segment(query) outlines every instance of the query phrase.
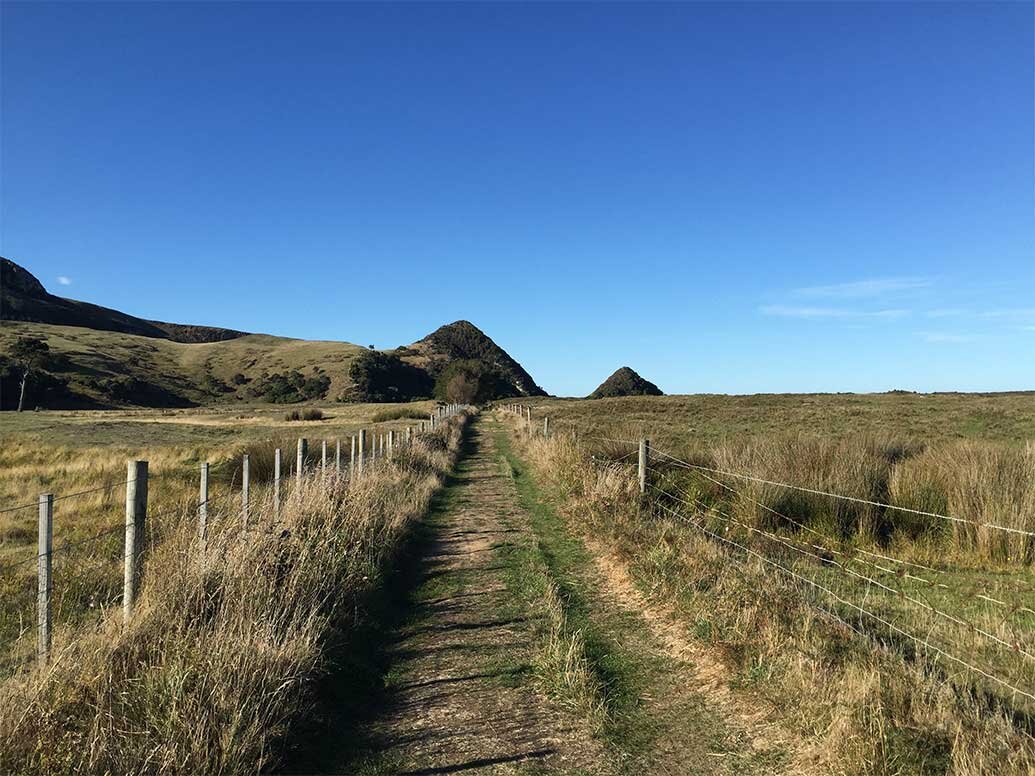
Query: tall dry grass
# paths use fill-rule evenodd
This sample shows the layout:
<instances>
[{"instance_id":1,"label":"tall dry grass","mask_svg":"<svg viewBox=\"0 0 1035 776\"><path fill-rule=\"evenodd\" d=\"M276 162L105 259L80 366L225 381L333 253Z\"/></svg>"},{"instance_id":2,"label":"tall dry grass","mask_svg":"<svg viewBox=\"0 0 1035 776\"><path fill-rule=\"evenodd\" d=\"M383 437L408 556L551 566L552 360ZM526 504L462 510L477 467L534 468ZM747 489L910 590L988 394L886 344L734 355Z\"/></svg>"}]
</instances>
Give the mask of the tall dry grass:
<instances>
[{"instance_id":1,"label":"tall dry grass","mask_svg":"<svg viewBox=\"0 0 1035 776\"><path fill-rule=\"evenodd\" d=\"M524 455L561 498L571 526L603 542L625 560L644 593L678 612L688 630L713 647L729 668L731 682L769 700L787 723L798 730L815 765L830 772L869 774L909 773L1018 774L1035 772L1035 741L1030 707L970 673L869 622L855 610L815 595L815 590L656 508L656 495L641 499L630 465L603 457L561 435L549 440L526 434L523 424L511 422ZM1030 451L983 450L949 444L948 451L906 449L877 440L832 443L788 438L697 450L682 457L777 479L801 477L809 485L860 496L882 493L897 499L916 498L923 488L967 487L959 468L972 468L970 484L982 482L983 504L1024 504L1032 482L1021 477ZM775 560L898 623L922 622L922 636L965 655L977 654L978 636L964 628L946 631L938 642L935 617L882 597L860 580L838 581L839 570L788 551L773 552L773 544L706 509L695 512L684 505L679 509L716 533ZM794 502L765 485L741 493L792 513L811 527L871 547L890 552L909 536L926 536L930 527L893 525L888 536L885 514L863 510L836 511L810 498ZM666 483L722 503L746 523L794 539L793 526L773 524L774 516L746 498L671 468L653 473ZM1035 673L1014 654L995 669L1025 687L1035 688ZM977 562L979 549L938 526L937 546ZM945 481L931 484L935 472L944 472ZM986 612L1001 623L1003 613Z\"/></svg>"},{"instance_id":2,"label":"tall dry grass","mask_svg":"<svg viewBox=\"0 0 1035 776\"><path fill-rule=\"evenodd\" d=\"M442 424L436 432L419 435L413 444L372 465L354 482L314 473L291 492L277 522L268 500L254 509L251 529L243 531L233 502L212 518L207 545L200 545L192 509L166 524L162 541L150 546L137 612L127 627L121 625L117 610L109 610L90 625L58 630L52 663L0 686L0 772L34 774L67 773L231 773L264 771L275 766L287 735L311 709L314 687L326 671L328 642L363 618L363 598L380 584L411 523L424 513L458 449L465 417Z\"/></svg>"},{"instance_id":3,"label":"tall dry grass","mask_svg":"<svg viewBox=\"0 0 1035 776\"><path fill-rule=\"evenodd\" d=\"M1030 567L1035 560L1034 537L992 527L997 526L1035 533L1035 442L1019 445L989 442L957 441L926 445L885 435L863 435L849 440L785 433L765 437L723 441L686 450L662 451L693 464L813 490L940 515L957 520L874 505L718 474L684 472L683 481L714 504L733 511L737 517L761 528L790 529L804 525L828 535L830 539L860 546L895 547L906 554L922 556L932 563L958 562L986 568ZM679 464L659 453L651 463L658 472L679 471ZM617 459L619 451L604 445L606 456Z\"/></svg>"}]
</instances>

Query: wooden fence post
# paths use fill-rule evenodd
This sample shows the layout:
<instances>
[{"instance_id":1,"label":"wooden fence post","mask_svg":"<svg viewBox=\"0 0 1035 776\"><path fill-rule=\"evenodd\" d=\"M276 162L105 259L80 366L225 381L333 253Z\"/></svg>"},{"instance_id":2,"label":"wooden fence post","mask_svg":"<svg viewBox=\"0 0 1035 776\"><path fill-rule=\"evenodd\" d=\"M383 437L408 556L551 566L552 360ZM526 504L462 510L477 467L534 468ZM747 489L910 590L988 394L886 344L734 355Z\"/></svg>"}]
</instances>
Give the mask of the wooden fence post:
<instances>
[{"instance_id":1,"label":"wooden fence post","mask_svg":"<svg viewBox=\"0 0 1035 776\"><path fill-rule=\"evenodd\" d=\"M38 589L37 612L37 657L44 664L48 659L51 646L51 610L52 586L53 494L40 494L39 499L38 547Z\"/></svg>"},{"instance_id":2,"label":"wooden fence post","mask_svg":"<svg viewBox=\"0 0 1035 776\"><path fill-rule=\"evenodd\" d=\"M360 429L358 437L358 473L362 475L364 468L365 451L366 441L366 433L365 429Z\"/></svg>"},{"instance_id":3,"label":"wooden fence post","mask_svg":"<svg viewBox=\"0 0 1035 776\"><path fill-rule=\"evenodd\" d=\"M387 453L390 458L392 456L395 442L395 434L394 430L389 430L387 433Z\"/></svg>"},{"instance_id":4,"label":"wooden fence post","mask_svg":"<svg viewBox=\"0 0 1035 776\"><path fill-rule=\"evenodd\" d=\"M340 438L336 438L335 457L335 472L340 478L342 465L341 444Z\"/></svg>"},{"instance_id":5,"label":"wooden fence post","mask_svg":"<svg viewBox=\"0 0 1035 776\"><path fill-rule=\"evenodd\" d=\"M123 615L124 623L128 623L131 617L141 575L143 559L144 537L148 496L148 461L129 461L127 467L124 585L123 598Z\"/></svg>"},{"instance_id":6,"label":"wooden fence post","mask_svg":"<svg viewBox=\"0 0 1035 776\"><path fill-rule=\"evenodd\" d=\"M244 454L242 458L242 525L243 529L247 529L249 524L250 488L250 463L248 454Z\"/></svg>"},{"instance_id":7,"label":"wooden fence post","mask_svg":"<svg viewBox=\"0 0 1035 776\"><path fill-rule=\"evenodd\" d=\"M649 463L649 458L650 444L649 440L641 438L639 444L638 475L639 487L641 494L645 493Z\"/></svg>"},{"instance_id":8,"label":"wooden fence post","mask_svg":"<svg viewBox=\"0 0 1035 776\"><path fill-rule=\"evenodd\" d=\"M303 479L306 459L308 455L308 444L306 438L300 438L297 444L296 467L296 486L300 487Z\"/></svg>"},{"instance_id":9,"label":"wooden fence post","mask_svg":"<svg viewBox=\"0 0 1035 776\"><path fill-rule=\"evenodd\" d=\"M200 468L199 500L198 515L198 535L203 547L207 539L207 524L209 493L209 462L202 462Z\"/></svg>"},{"instance_id":10,"label":"wooden fence post","mask_svg":"<svg viewBox=\"0 0 1035 776\"><path fill-rule=\"evenodd\" d=\"M282 453L279 447L275 449L274 461L273 488L274 513L275 518L279 518L281 505L281 483L282 475L281 471L282 463Z\"/></svg>"},{"instance_id":11,"label":"wooden fence post","mask_svg":"<svg viewBox=\"0 0 1035 776\"><path fill-rule=\"evenodd\" d=\"M544 421L543 432L544 438L549 438L550 434L550 421L549 416L545 416Z\"/></svg>"},{"instance_id":12,"label":"wooden fence post","mask_svg":"<svg viewBox=\"0 0 1035 776\"><path fill-rule=\"evenodd\" d=\"M356 468L356 436L351 434L351 441L350 464L349 473L351 478L355 474Z\"/></svg>"},{"instance_id":13,"label":"wooden fence post","mask_svg":"<svg viewBox=\"0 0 1035 776\"><path fill-rule=\"evenodd\" d=\"M324 481L326 480L327 467L328 461L328 455L327 440L322 441L321 475Z\"/></svg>"}]
</instances>

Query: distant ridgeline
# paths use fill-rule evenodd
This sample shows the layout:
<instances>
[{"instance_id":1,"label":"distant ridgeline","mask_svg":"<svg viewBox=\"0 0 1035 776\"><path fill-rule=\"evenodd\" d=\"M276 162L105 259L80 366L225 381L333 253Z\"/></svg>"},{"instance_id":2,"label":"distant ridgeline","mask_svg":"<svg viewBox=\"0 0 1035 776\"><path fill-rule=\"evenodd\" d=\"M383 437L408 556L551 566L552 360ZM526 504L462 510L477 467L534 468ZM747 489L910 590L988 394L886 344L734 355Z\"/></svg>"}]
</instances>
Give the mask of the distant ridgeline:
<instances>
[{"instance_id":1,"label":"distant ridgeline","mask_svg":"<svg viewBox=\"0 0 1035 776\"><path fill-rule=\"evenodd\" d=\"M168 323L143 319L107 307L51 295L34 275L9 259L0 259L0 409L15 409L24 365L14 357L18 340L37 339L46 342L49 351L31 369L26 392L26 408L187 407L238 400L289 403L312 400L391 402L433 397L464 402L546 394L520 365L478 328L465 320L446 325L412 345L381 352L350 343L298 340L215 327Z\"/></svg>"},{"instance_id":2,"label":"distant ridgeline","mask_svg":"<svg viewBox=\"0 0 1035 776\"><path fill-rule=\"evenodd\" d=\"M49 293L35 276L9 259L0 258L0 320L31 322L67 326L74 326L170 340L185 343L215 342L245 336L245 332L214 327L176 324L142 319L102 306L56 296Z\"/></svg>"}]
</instances>

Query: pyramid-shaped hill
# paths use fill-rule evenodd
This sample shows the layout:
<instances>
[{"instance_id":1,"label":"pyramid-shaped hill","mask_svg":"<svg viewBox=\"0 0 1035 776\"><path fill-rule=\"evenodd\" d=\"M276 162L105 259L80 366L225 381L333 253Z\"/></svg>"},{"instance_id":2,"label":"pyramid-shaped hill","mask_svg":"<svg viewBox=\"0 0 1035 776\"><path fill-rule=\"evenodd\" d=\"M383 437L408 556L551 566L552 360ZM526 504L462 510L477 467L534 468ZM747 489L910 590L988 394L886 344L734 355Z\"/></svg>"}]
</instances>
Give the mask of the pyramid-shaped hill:
<instances>
[{"instance_id":1,"label":"pyramid-shaped hill","mask_svg":"<svg viewBox=\"0 0 1035 776\"><path fill-rule=\"evenodd\" d=\"M655 384L643 378L635 371L629 367L623 366L617 370L602 383L588 398L594 399L629 396L660 396L664 394Z\"/></svg>"}]
</instances>

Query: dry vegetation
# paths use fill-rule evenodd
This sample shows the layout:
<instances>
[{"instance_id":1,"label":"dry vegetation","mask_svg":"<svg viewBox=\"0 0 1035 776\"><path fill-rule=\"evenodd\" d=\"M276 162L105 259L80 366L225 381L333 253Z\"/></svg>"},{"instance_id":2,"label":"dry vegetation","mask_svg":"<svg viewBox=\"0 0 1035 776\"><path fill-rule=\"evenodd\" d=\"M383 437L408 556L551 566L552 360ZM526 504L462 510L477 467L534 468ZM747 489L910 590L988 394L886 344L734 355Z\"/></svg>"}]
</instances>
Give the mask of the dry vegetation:
<instances>
[{"instance_id":1,"label":"dry vegetation","mask_svg":"<svg viewBox=\"0 0 1035 776\"><path fill-rule=\"evenodd\" d=\"M1032 396L884 396L872 397L674 397L583 402L541 401L532 416L537 433L547 412L556 431L552 441L528 436L521 421L524 453L560 495L574 526L601 538L625 560L645 593L678 610L690 631L717 650L730 668L732 684L769 698L810 742L820 766L841 773L1028 773L1035 767L1035 741L1031 736L1034 701L944 656L941 649L1030 694L1035 692L1035 596L1031 537L832 499L768 485L697 473L657 456L647 497L642 500L635 486L630 444L601 441L651 437L664 451L686 462L1035 532L1035 453ZM574 443L564 422L575 424L581 441Z\"/></svg>"},{"instance_id":2,"label":"dry vegetation","mask_svg":"<svg viewBox=\"0 0 1035 776\"><path fill-rule=\"evenodd\" d=\"M230 410L158 410L4 413L4 431L0 438L0 508L29 504L29 508L0 514L0 677L34 653L36 513L33 503L41 492L55 493L54 621L75 622L94 616L98 609L119 599L121 592L122 525L124 514L126 460L142 458L149 460L151 514L178 513L185 505L197 503L199 465L203 460L212 463L210 497L232 503L238 496L241 454L249 451L253 496L262 496L272 478L273 448L284 448L284 475L290 475L297 437L309 437L312 455L319 456L321 439L329 440L332 457L335 439L343 439L343 456L349 455L349 437L362 427L371 428L375 414L385 412L385 405L324 405L321 421L287 421L281 408L252 406ZM435 403L426 402L396 409L414 409L426 417ZM400 429L415 423L401 420L378 425L378 429Z\"/></svg>"},{"instance_id":3,"label":"dry vegetation","mask_svg":"<svg viewBox=\"0 0 1035 776\"><path fill-rule=\"evenodd\" d=\"M242 531L236 504L215 505L207 547L200 546L192 506L152 523L142 595L132 623L123 629L115 610L100 607L86 620L57 629L54 658L49 665L8 679L0 688L0 772L55 773L255 772L276 766L285 736L311 709L314 682L324 673L328 640L346 641L363 616L364 597L377 587L413 520L423 514L458 450L463 418L446 423L372 466L356 483L332 477L326 486L316 472L300 488L291 490L278 523L267 499L254 509L250 530Z\"/></svg>"}]
</instances>

